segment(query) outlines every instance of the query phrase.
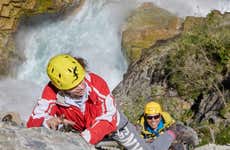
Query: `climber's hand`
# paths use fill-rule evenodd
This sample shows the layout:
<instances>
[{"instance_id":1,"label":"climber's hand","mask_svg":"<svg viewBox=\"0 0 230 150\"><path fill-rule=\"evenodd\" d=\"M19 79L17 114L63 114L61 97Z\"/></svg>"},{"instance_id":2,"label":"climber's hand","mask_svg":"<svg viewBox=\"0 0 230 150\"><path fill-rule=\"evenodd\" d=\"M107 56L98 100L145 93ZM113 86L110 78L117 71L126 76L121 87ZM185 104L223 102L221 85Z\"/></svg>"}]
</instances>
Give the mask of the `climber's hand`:
<instances>
[{"instance_id":1,"label":"climber's hand","mask_svg":"<svg viewBox=\"0 0 230 150\"><path fill-rule=\"evenodd\" d=\"M63 115L60 117L53 117L47 120L46 119L46 123L48 127L48 128L56 130L58 129L59 125L70 126L72 126L76 124L72 121L65 119L65 116Z\"/></svg>"},{"instance_id":2,"label":"climber's hand","mask_svg":"<svg viewBox=\"0 0 230 150\"><path fill-rule=\"evenodd\" d=\"M57 117L53 117L51 118L47 120L46 119L46 123L48 127L48 128L56 130L58 129L59 124L62 124L62 119Z\"/></svg>"},{"instance_id":3,"label":"climber's hand","mask_svg":"<svg viewBox=\"0 0 230 150\"><path fill-rule=\"evenodd\" d=\"M176 135L176 143L181 143L185 144L185 143L189 145L193 145L194 146L198 144L198 137L196 132L192 128L179 123L175 123L175 124L168 128L168 129L173 131Z\"/></svg>"}]
</instances>

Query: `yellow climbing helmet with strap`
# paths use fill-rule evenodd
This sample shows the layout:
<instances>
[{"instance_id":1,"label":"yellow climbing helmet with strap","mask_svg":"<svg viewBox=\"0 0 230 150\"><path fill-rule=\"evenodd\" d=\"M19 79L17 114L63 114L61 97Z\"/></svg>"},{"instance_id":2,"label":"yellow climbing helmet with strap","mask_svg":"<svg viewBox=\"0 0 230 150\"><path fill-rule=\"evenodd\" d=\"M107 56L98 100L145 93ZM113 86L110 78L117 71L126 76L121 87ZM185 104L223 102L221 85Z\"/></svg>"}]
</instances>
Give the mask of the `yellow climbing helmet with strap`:
<instances>
[{"instance_id":1,"label":"yellow climbing helmet with strap","mask_svg":"<svg viewBox=\"0 0 230 150\"><path fill-rule=\"evenodd\" d=\"M51 81L58 89L63 90L67 90L71 89L75 87L80 83L81 83L85 76L85 70L79 62L73 57L67 54L60 54L51 58L48 63L47 68L47 74L49 77Z\"/></svg>"},{"instance_id":2,"label":"yellow climbing helmet with strap","mask_svg":"<svg viewBox=\"0 0 230 150\"><path fill-rule=\"evenodd\" d=\"M159 104L155 102L151 101L152 102L149 102L145 105L144 112L145 115L150 115L161 114L162 113L162 109L160 105L161 104Z\"/></svg>"}]
</instances>

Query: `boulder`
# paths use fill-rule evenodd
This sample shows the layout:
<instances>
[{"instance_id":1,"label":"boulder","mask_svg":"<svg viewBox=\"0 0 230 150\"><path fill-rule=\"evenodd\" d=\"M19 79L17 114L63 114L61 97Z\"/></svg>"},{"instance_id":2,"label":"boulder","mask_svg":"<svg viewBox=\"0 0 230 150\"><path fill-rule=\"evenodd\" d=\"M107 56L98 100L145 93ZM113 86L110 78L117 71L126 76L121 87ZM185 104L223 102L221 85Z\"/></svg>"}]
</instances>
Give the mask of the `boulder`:
<instances>
[{"instance_id":1,"label":"boulder","mask_svg":"<svg viewBox=\"0 0 230 150\"><path fill-rule=\"evenodd\" d=\"M139 59L144 49L148 48L156 43L156 41L161 40L165 40L169 38L171 38L180 33L181 21L181 19L163 9L157 7L151 3L144 3L139 7L131 14L123 28L122 39L122 47L125 55L130 63Z\"/></svg>"},{"instance_id":2,"label":"boulder","mask_svg":"<svg viewBox=\"0 0 230 150\"><path fill-rule=\"evenodd\" d=\"M17 126L13 126L2 122L0 124L0 149L10 150L14 150L18 149L19 150L61 150L65 149L72 150L95 150L94 146L90 146L79 134L73 133L66 133L57 131L49 130L45 128L26 128Z\"/></svg>"}]
</instances>

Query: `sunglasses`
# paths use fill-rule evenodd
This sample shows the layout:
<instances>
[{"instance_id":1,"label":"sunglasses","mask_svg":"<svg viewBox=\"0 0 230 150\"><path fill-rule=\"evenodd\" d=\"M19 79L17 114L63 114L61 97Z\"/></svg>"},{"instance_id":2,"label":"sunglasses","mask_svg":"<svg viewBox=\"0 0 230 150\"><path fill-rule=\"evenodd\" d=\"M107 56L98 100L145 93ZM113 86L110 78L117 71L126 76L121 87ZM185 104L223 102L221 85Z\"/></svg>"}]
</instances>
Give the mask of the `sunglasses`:
<instances>
[{"instance_id":1,"label":"sunglasses","mask_svg":"<svg viewBox=\"0 0 230 150\"><path fill-rule=\"evenodd\" d=\"M155 120L160 118L160 115L156 115L152 116L146 116L146 119L151 120L154 118Z\"/></svg>"}]
</instances>

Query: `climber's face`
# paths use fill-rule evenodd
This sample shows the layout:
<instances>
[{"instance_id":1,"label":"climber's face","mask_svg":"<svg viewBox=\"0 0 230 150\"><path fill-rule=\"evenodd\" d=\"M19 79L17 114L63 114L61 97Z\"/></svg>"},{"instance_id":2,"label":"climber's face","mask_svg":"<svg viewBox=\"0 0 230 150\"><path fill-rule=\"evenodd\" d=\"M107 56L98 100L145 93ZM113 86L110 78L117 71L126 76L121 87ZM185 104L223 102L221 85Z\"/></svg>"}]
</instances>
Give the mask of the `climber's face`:
<instances>
[{"instance_id":1,"label":"climber's face","mask_svg":"<svg viewBox=\"0 0 230 150\"><path fill-rule=\"evenodd\" d=\"M153 115L148 115L146 116L146 120L148 124L152 129L156 129L160 121L161 115L160 114L157 114Z\"/></svg>"},{"instance_id":2,"label":"climber's face","mask_svg":"<svg viewBox=\"0 0 230 150\"><path fill-rule=\"evenodd\" d=\"M86 90L86 83L84 79L82 82L72 89L70 90L65 91L65 93L66 93L70 96L74 98L78 98L83 96L85 94Z\"/></svg>"}]
</instances>

